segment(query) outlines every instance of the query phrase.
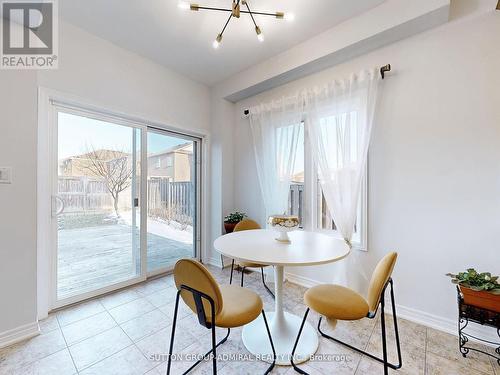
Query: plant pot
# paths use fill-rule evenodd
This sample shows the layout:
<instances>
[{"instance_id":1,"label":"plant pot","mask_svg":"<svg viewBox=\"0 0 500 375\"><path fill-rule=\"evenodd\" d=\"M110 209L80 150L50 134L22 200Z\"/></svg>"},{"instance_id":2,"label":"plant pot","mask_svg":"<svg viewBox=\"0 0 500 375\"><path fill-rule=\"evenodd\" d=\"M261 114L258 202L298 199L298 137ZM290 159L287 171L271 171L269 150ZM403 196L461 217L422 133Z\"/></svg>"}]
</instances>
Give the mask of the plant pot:
<instances>
[{"instance_id":1,"label":"plant pot","mask_svg":"<svg viewBox=\"0 0 500 375\"><path fill-rule=\"evenodd\" d=\"M466 287L460 285L460 291L462 292L465 304L472 305L481 308L500 313L500 295L493 294L486 291L476 291Z\"/></svg>"},{"instance_id":2,"label":"plant pot","mask_svg":"<svg viewBox=\"0 0 500 375\"><path fill-rule=\"evenodd\" d=\"M234 223L224 222L224 226L226 233L231 233L233 232L235 227L238 223Z\"/></svg>"}]
</instances>

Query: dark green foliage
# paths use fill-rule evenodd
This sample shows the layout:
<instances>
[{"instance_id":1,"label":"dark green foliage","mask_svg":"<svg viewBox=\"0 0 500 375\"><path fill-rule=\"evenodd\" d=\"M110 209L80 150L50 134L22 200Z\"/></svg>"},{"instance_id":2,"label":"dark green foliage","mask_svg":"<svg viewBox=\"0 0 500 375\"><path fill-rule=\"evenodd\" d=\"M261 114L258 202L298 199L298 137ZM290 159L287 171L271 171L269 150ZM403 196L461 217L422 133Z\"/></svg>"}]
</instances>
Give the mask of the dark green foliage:
<instances>
[{"instance_id":1,"label":"dark green foliage","mask_svg":"<svg viewBox=\"0 0 500 375\"><path fill-rule=\"evenodd\" d=\"M475 269L471 268L465 272L461 272L456 275L450 273L446 274L452 278L452 283L461 285L470 289L478 291L486 291L490 292L494 294L500 294L500 285L497 280L498 280L498 276L493 276L488 272L479 273Z\"/></svg>"},{"instance_id":2,"label":"dark green foliage","mask_svg":"<svg viewBox=\"0 0 500 375\"><path fill-rule=\"evenodd\" d=\"M241 212L235 211L237 212L232 213L228 215L224 218L224 222L229 223L237 223L243 220L246 216L246 214Z\"/></svg>"}]
</instances>

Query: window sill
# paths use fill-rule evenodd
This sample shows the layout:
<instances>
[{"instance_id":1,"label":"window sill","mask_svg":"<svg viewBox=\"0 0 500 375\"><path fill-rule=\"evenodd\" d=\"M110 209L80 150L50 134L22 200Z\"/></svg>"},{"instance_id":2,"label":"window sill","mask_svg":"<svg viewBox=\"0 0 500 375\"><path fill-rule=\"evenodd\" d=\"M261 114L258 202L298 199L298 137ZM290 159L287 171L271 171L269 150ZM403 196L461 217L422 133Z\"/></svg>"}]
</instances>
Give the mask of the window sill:
<instances>
[{"instance_id":1,"label":"window sill","mask_svg":"<svg viewBox=\"0 0 500 375\"><path fill-rule=\"evenodd\" d=\"M339 232L335 230L315 229L314 228L313 232L320 233L326 235L343 240L343 238ZM367 248L365 244L364 244L360 241L353 241L352 244L352 249L355 250L367 252ZM301 228L298 230L306 230L305 228Z\"/></svg>"}]
</instances>

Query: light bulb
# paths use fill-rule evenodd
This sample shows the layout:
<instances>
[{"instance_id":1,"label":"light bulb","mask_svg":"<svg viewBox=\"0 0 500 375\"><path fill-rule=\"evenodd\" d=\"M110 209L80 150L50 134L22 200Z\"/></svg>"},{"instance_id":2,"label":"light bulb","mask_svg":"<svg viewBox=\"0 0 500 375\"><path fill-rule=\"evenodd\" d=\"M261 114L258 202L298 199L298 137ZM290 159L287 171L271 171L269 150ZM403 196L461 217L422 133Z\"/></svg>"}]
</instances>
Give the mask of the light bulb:
<instances>
[{"instance_id":1,"label":"light bulb","mask_svg":"<svg viewBox=\"0 0 500 375\"><path fill-rule=\"evenodd\" d=\"M179 1L178 4L178 8L185 10L191 9L190 8L190 4L187 2L183 1Z\"/></svg>"},{"instance_id":2,"label":"light bulb","mask_svg":"<svg viewBox=\"0 0 500 375\"><path fill-rule=\"evenodd\" d=\"M214 49L217 49L219 47L222 40L222 34L218 34L212 45Z\"/></svg>"},{"instance_id":3,"label":"light bulb","mask_svg":"<svg viewBox=\"0 0 500 375\"><path fill-rule=\"evenodd\" d=\"M289 21L293 21L295 19L295 15L292 13L285 13L284 18L285 20Z\"/></svg>"},{"instance_id":4,"label":"light bulb","mask_svg":"<svg viewBox=\"0 0 500 375\"><path fill-rule=\"evenodd\" d=\"M255 29L257 36L258 40L261 42L265 41L264 40L264 35L263 35L261 30L259 26L256 26Z\"/></svg>"}]
</instances>

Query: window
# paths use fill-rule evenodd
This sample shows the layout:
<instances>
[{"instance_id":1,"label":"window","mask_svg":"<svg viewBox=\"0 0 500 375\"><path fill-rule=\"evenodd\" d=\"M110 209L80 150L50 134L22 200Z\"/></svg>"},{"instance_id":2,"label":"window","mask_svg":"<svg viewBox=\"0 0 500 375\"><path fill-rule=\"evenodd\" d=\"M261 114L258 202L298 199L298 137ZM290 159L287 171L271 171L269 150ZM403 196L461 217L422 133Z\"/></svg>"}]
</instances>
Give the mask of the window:
<instances>
[{"instance_id":1,"label":"window","mask_svg":"<svg viewBox=\"0 0 500 375\"><path fill-rule=\"evenodd\" d=\"M337 228L333 219L322 191L317 168L311 154L311 150L307 142L307 135L305 130L304 123L302 123L295 162L294 172L290 186L288 214L298 216L300 221L300 227L308 230L323 231L335 234L337 233ZM358 214L353 237L353 245L359 249L366 249L366 243L367 233L366 229L367 211L367 170L363 179L358 207ZM334 118L324 118L325 133L325 137L330 137L332 146L336 143L337 132L331 129L333 124ZM356 132L352 132L351 145L352 154L354 157L357 145ZM354 121L350 124L356 124L355 120L356 112L350 114Z\"/></svg>"},{"instance_id":2,"label":"window","mask_svg":"<svg viewBox=\"0 0 500 375\"><path fill-rule=\"evenodd\" d=\"M155 165L155 169L161 169L161 156L159 156L156 158Z\"/></svg>"},{"instance_id":3,"label":"window","mask_svg":"<svg viewBox=\"0 0 500 375\"><path fill-rule=\"evenodd\" d=\"M167 156L166 161L166 166L168 167L172 167L173 165L173 156Z\"/></svg>"},{"instance_id":4,"label":"window","mask_svg":"<svg viewBox=\"0 0 500 375\"><path fill-rule=\"evenodd\" d=\"M366 225L365 223L367 210L366 209L366 201L367 193L366 178L363 179L358 206L358 213L354 229L353 238L353 244L361 249L366 249ZM316 179L316 190L317 194L316 203L316 219L317 217L315 228L316 230L337 231L337 228L330 212L320 184L319 179ZM365 177L366 175L366 169L365 171Z\"/></svg>"},{"instance_id":5,"label":"window","mask_svg":"<svg viewBox=\"0 0 500 375\"><path fill-rule=\"evenodd\" d=\"M318 215L317 228L327 230L337 230L335 223L331 215L324 195L321 189L319 179L317 183L319 193L320 191L320 196L318 196L318 209L317 211Z\"/></svg>"},{"instance_id":6,"label":"window","mask_svg":"<svg viewBox=\"0 0 500 375\"><path fill-rule=\"evenodd\" d=\"M299 137L295 159L295 166L290 186L288 215L295 215L299 217L300 225L299 225L302 229L304 226L304 187L305 167L304 169L305 154L304 150L305 146L304 127L304 123L302 123L300 128Z\"/></svg>"}]
</instances>

